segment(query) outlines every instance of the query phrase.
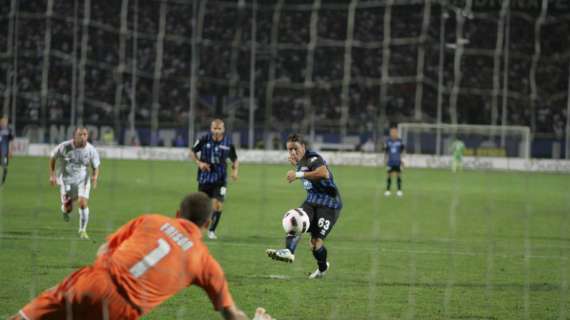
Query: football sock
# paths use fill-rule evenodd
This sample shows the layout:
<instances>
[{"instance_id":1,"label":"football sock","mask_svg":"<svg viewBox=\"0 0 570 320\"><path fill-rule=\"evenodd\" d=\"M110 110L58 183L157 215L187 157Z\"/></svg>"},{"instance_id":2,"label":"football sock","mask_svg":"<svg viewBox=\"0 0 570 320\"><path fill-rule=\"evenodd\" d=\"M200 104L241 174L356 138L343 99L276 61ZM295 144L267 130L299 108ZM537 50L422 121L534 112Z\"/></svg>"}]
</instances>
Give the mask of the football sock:
<instances>
[{"instance_id":1,"label":"football sock","mask_svg":"<svg viewBox=\"0 0 570 320\"><path fill-rule=\"evenodd\" d=\"M402 181L401 177L397 177L397 184L398 190L401 190Z\"/></svg>"},{"instance_id":2,"label":"football sock","mask_svg":"<svg viewBox=\"0 0 570 320\"><path fill-rule=\"evenodd\" d=\"M0 184L4 184L5 181L7 176L8 169L6 167L4 168L3 169L3 173L2 180Z\"/></svg>"},{"instance_id":3,"label":"football sock","mask_svg":"<svg viewBox=\"0 0 570 320\"><path fill-rule=\"evenodd\" d=\"M87 207L83 209L81 208L79 208L80 217L79 222L79 231L86 231L87 223L88 225L89 215L89 208Z\"/></svg>"},{"instance_id":4,"label":"football sock","mask_svg":"<svg viewBox=\"0 0 570 320\"><path fill-rule=\"evenodd\" d=\"M287 235L285 243L286 248L290 250L292 254L293 253L294 253L298 243L301 237L297 235L293 235L289 234L290 235Z\"/></svg>"},{"instance_id":5,"label":"football sock","mask_svg":"<svg viewBox=\"0 0 570 320\"><path fill-rule=\"evenodd\" d=\"M314 257L317 261L318 267L321 272L325 271L327 268L327 251L325 247L321 245L321 248L312 251Z\"/></svg>"},{"instance_id":6,"label":"football sock","mask_svg":"<svg viewBox=\"0 0 570 320\"><path fill-rule=\"evenodd\" d=\"M391 186L391 177L388 177L387 180L387 187L386 187L388 191L390 190Z\"/></svg>"},{"instance_id":7,"label":"football sock","mask_svg":"<svg viewBox=\"0 0 570 320\"><path fill-rule=\"evenodd\" d=\"M214 232L216 229L219 222L220 221L222 212L220 211L214 211L212 215L212 222L210 227L209 230L210 231Z\"/></svg>"}]
</instances>

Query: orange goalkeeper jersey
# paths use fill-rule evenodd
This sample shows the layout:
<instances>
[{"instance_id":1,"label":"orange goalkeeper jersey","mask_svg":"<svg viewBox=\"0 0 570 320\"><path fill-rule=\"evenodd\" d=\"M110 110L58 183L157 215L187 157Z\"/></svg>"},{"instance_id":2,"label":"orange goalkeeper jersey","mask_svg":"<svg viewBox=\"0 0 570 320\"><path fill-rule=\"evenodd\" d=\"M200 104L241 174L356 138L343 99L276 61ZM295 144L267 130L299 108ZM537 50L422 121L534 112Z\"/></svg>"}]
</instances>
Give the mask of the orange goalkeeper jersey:
<instances>
[{"instance_id":1,"label":"orange goalkeeper jersey","mask_svg":"<svg viewBox=\"0 0 570 320\"><path fill-rule=\"evenodd\" d=\"M198 226L185 219L173 218L155 214L141 216L129 222L108 237L108 251L97 259L95 265L108 269L118 287L122 288L130 301L145 314L184 288L194 284L200 286L206 291L216 310L234 305L223 271L220 266L210 254L202 239L201 232Z\"/></svg>"}]
</instances>

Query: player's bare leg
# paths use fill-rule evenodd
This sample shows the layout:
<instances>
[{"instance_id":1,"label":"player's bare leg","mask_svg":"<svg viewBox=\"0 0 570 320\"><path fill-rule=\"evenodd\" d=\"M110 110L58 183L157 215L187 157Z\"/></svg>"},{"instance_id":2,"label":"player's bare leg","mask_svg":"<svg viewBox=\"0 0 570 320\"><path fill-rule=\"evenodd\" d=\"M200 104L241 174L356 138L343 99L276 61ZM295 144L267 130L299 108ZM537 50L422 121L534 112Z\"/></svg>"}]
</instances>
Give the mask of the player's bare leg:
<instances>
[{"instance_id":1,"label":"player's bare leg","mask_svg":"<svg viewBox=\"0 0 570 320\"><path fill-rule=\"evenodd\" d=\"M314 257L317 261L318 268L313 272L309 276L310 279L315 279L324 277L326 273L330 268L330 264L327 260L327 251L324 245L324 241L319 238L311 238L311 246L312 252Z\"/></svg>"},{"instance_id":2,"label":"player's bare leg","mask_svg":"<svg viewBox=\"0 0 570 320\"><path fill-rule=\"evenodd\" d=\"M78 201L79 207L79 232L78 230L79 235L82 240L86 240L90 238L89 237L86 231L87 226L89 218L89 216L88 199L87 199L83 197L79 197Z\"/></svg>"},{"instance_id":3,"label":"player's bare leg","mask_svg":"<svg viewBox=\"0 0 570 320\"><path fill-rule=\"evenodd\" d=\"M73 201L71 197L69 195L65 194L63 198L61 209L63 219L65 222L69 222L70 218L70 213L72 212L73 206Z\"/></svg>"},{"instance_id":4,"label":"player's bare leg","mask_svg":"<svg viewBox=\"0 0 570 320\"><path fill-rule=\"evenodd\" d=\"M209 228L208 234L208 238L212 240L218 239L215 233L215 231L219 222L221 218L223 207L223 203L217 199L212 199L212 207L213 211L212 218L212 222Z\"/></svg>"}]
</instances>

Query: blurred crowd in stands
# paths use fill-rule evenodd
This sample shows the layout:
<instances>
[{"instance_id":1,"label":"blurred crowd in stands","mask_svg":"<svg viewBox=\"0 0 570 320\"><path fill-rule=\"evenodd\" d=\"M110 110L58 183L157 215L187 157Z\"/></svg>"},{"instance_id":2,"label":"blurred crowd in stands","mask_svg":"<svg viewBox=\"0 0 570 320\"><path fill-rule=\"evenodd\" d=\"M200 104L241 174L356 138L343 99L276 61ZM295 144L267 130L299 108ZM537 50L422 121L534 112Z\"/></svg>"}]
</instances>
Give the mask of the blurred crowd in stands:
<instances>
[{"instance_id":1,"label":"blurred crowd in stands","mask_svg":"<svg viewBox=\"0 0 570 320\"><path fill-rule=\"evenodd\" d=\"M459 60L461 74L457 104L458 123L501 124L504 100L507 104L507 124L531 126L536 133L563 135L567 116L569 48L569 19L565 16L548 15L539 35L535 35L536 15L516 11L511 13L508 37L502 38L508 47L508 60L503 46L497 53L499 12L472 12L469 16L451 8L446 11L444 65L439 66L441 7L432 4L427 28L423 31L424 5L393 6L388 31L385 24L386 14L384 7L356 8L353 27L349 22L349 6L323 7L314 15L310 5L300 6L285 4L278 13L270 2L261 2L256 13L256 62L254 68L256 108L255 119L262 127L268 113L273 115L269 122L272 129L278 130L293 126L300 129L313 124L325 131L339 132L339 126L346 125L348 132L359 134L373 129L383 107L386 123L409 121L433 122L437 121L437 95L438 75L443 69L442 121L450 121L450 94L456 81L455 63L460 53L456 45L458 16L464 14L463 38L466 42ZM183 126L188 123L192 64L196 63L198 107L195 115L197 123L203 126L214 114L232 118L234 128L245 128L248 121L252 15L251 6L240 8L236 2L209 0L204 7L194 5L192 1L128 1L126 16L127 33L121 33L121 1L108 0L92 1L87 11L83 1L54 0L53 16L47 18L47 0L19 1L15 42L9 47L10 1L0 1L0 90L3 103L11 94L7 89L13 75L17 74L17 116L20 121L37 122L44 116L51 122L66 122L73 113L91 123L126 123L133 111L137 124L146 125L156 115L161 126ZM46 112L42 114L41 92L43 75L47 85ZM192 34L201 32L201 41L197 44L198 56L192 57ZM540 46L533 85L533 58L536 53L535 42L538 38ZM44 69L46 39L50 39L49 68ZM380 85L383 73L389 75L383 100ZM418 64L422 58L424 78L418 78ZM415 100L420 81L423 85L421 100ZM503 99L504 85L508 87L507 99ZM203 14L194 24L192 16ZM391 47L386 53L381 47L387 44ZM498 79L493 78L495 67L498 71Z\"/></svg>"}]
</instances>

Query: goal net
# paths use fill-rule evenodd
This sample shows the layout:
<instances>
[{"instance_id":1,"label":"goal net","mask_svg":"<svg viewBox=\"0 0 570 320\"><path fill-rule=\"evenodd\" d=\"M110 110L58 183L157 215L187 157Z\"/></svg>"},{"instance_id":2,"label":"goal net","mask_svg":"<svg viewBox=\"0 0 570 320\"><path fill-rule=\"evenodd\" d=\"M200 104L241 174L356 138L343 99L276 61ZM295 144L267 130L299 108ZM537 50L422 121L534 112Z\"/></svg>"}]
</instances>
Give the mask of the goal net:
<instances>
[{"instance_id":1,"label":"goal net","mask_svg":"<svg viewBox=\"0 0 570 320\"><path fill-rule=\"evenodd\" d=\"M385 196L386 170L370 167L341 166L328 158L345 205L341 217L326 241L333 267L325 282L303 283L304 272L316 270L306 235L296 252L295 264L278 265L263 256L264 249L284 242L280 223L284 212L302 202L300 181L287 185L287 166L247 164L246 153L269 163L261 149L280 150L280 162L288 159L284 147L287 135L292 132L304 133L311 146L323 150L379 151L390 124L399 123L409 153L448 155L450 141L458 137L477 156L529 157L529 127L532 133L532 157L551 157L556 142L560 147L560 156L570 158L570 41L568 41L568 1L483 1L483 0L0 0L0 115L9 115L9 123L16 136L27 140L17 145L35 147L68 140L76 126L88 126L90 139L102 155L100 185L92 189L88 231L93 243L79 240L76 229L79 215L75 206L70 223L61 221L58 189L48 187L47 158L14 156L6 184L0 187L0 319L8 316L77 266L91 263L98 246L109 234L142 212L174 213L182 193L197 190L196 167L188 158L188 147L210 129L212 118L223 118L242 164L238 182L228 181L224 214L217 230L219 240L206 243L226 271L232 293L249 312L259 303L278 319L494 318L494 319L567 319L570 313L570 179L553 176L473 171L465 174L405 169L400 182L394 179L392 190L401 184L405 196ZM185 293L152 311L145 319L182 319L190 315L198 320L218 317L205 299L193 299ZM110 150L126 155L125 149L144 161L110 160ZM382 155L347 153L377 164ZM155 155L166 160L173 160L179 153L184 161L145 161Z\"/></svg>"},{"instance_id":2,"label":"goal net","mask_svg":"<svg viewBox=\"0 0 570 320\"><path fill-rule=\"evenodd\" d=\"M463 142L465 146L465 155L472 156L483 156L528 158L530 153L530 128L522 126L506 126L450 124L406 123L401 123L398 127L399 131L408 153L418 154L447 155L451 152L450 148L455 141L459 140Z\"/></svg>"}]
</instances>

